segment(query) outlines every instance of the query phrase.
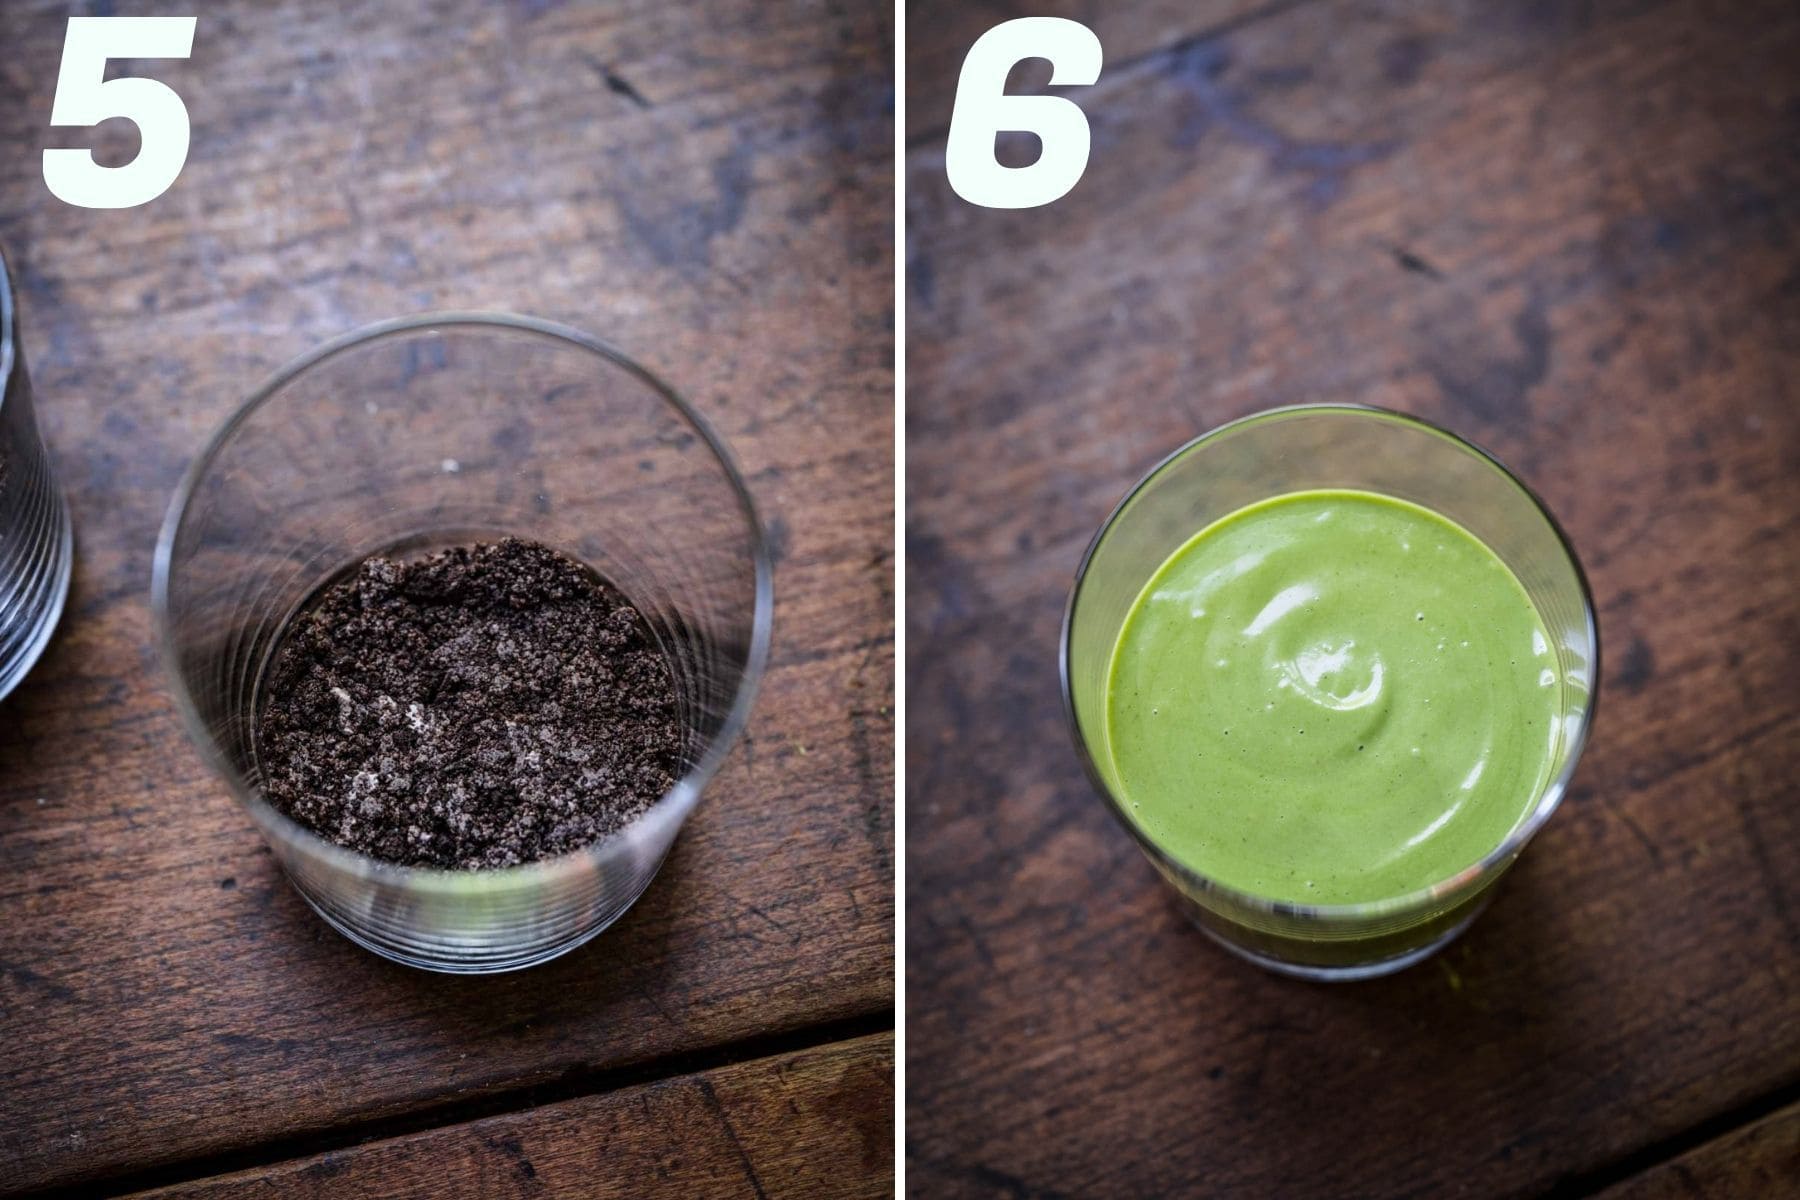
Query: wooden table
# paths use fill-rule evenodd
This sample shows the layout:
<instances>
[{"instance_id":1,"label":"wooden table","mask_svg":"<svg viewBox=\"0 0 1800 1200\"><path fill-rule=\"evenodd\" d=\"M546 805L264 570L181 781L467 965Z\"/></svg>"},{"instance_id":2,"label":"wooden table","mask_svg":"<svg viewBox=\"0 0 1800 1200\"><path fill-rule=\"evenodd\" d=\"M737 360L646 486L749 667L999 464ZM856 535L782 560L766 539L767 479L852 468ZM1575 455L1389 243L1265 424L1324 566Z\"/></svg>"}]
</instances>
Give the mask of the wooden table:
<instances>
[{"instance_id":1,"label":"wooden table","mask_svg":"<svg viewBox=\"0 0 1800 1200\"><path fill-rule=\"evenodd\" d=\"M1104 6L1013 0L982 6L915 4L909 13L908 448L908 1185L920 1196L1247 1196L1792 1196L1800 1185L1800 352L1800 9L1786 2L1158 1ZM1226 955L1185 924L1140 854L1084 783L1060 711L1055 661L1062 605L1085 543L1126 488L1164 453L1216 423L1265 406L1325 399L1388 404L1463 430L1520 470L1566 524L1596 588L1605 654L1599 720L1573 792L1472 930L1444 956L1381 982L1323 987L1275 978ZM1075 93L1093 123L1093 157L1077 189L1047 209L979 210L953 197L943 179L944 130L960 55L987 24L1026 12L1088 19L1107 51L1101 83ZM1042 85L1040 64L1019 69L1016 88Z\"/></svg>"},{"instance_id":2,"label":"wooden table","mask_svg":"<svg viewBox=\"0 0 1800 1200\"><path fill-rule=\"evenodd\" d=\"M172 191L136 211L79 211L50 198L35 165L43 145L89 145L92 134L46 128L66 13L52 3L7 4L0 24L0 231L20 283L25 345L48 443L73 507L78 557L62 631L27 683L0 707L0 1193L100 1194L169 1184L180 1195L876 1196L892 1191L892 31L879 8L724 0L350 6L245 1L203 6L191 61L126 64L175 86L193 118L192 154ZM152 646L147 587L157 525L184 464L268 371L324 339L381 317L448 308L509 308L566 321L614 340L687 392L736 449L778 548L775 654L749 732L655 883L627 918L588 947L541 969L486 980L429 976L380 961L328 930L287 886L250 823L184 739ZM113 163L131 155L136 136L115 121L98 138Z\"/></svg>"}]
</instances>

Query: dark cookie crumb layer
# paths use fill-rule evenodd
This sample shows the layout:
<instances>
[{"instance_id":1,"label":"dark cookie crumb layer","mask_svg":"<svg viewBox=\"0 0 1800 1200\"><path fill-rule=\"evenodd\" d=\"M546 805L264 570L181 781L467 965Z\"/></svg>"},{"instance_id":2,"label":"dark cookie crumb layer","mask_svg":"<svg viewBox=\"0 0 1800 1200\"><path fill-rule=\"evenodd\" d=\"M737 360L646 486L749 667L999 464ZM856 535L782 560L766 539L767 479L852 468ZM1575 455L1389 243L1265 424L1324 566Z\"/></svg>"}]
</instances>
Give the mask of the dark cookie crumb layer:
<instances>
[{"instance_id":1,"label":"dark cookie crumb layer","mask_svg":"<svg viewBox=\"0 0 1800 1200\"><path fill-rule=\"evenodd\" d=\"M669 664L642 619L621 594L585 566L540 544L509 538L497 543L455 547L412 562L373 557L323 591L292 624L270 666L257 735L266 796L274 806L329 840L379 859L415 867L488 868L521 864L584 847L622 828L668 791L678 773L683 738Z\"/></svg>"}]
</instances>

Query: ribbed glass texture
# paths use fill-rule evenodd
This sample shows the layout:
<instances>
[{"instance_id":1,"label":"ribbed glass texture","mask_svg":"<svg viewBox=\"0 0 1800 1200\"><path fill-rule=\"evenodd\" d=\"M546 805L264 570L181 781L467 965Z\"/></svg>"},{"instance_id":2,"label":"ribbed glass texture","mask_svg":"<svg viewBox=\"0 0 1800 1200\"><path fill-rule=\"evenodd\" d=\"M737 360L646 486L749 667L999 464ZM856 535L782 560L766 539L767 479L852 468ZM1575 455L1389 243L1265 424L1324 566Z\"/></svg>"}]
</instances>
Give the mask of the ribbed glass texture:
<instances>
[{"instance_id":1,"label":"ribbed glass texture","mask_svg":"<svg viewBox=\"0 0 1800 1200\"><path fill-rule=\"evenodd\" d=\"M682 824L743 727L767 657L772 605L769 558L752 502L722 442L673 391L610 347L567 328L496 314L444 314L374 326L321 349L281 371L228 422L191 468L171 507L158 548L154 592L157 633L180 707L196 742L259 825L302 895L335 927L371 950L414 966L453 972L495 972L539 963L578 946L621 915L650 883ZM672 662L687 739L684 775L644 817L594 847L528 866L482 871L408 869L373 860L322 840L265 803L254 735L262 676L286 623L323 582L374 552L409 554L511 534L542 542L587 563L624 592L646 618Z\"/></svg>"},{"instance_id":2,"label":"ribbed glass texture","mask_svg":"<svg viewBox=\"0 0 1800 1200\"><path fill-rule=\"evenodd\" d=\"M72 563L72 528L66 502L55 480L36 421L30 383L19 338L16 298L4 260L0 257L0 699L13 691L42 654L59 620L68 589Z\"/></svg>"}]
</instances>

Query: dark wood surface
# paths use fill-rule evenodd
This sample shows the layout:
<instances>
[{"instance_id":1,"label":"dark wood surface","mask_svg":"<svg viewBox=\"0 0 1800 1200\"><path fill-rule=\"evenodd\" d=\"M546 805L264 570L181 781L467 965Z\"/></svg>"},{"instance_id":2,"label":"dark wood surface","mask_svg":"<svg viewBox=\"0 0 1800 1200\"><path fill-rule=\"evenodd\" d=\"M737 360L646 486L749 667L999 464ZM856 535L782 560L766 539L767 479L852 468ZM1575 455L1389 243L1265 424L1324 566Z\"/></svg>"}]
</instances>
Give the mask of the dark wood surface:
<instances>
[{"instance_id":1,"label":"dark wood surface","mask_svg":"<svg viewBox=\"0 0 1800 1200\"><path fill-rule=\"evenodd\" d=\"M272 1169L235 1173L143 1193L144 1200L256 1200L262 1198L337 1200L412 1200L426 1179L445 1197L532 1195L571 1200L628 1199L652 1193L700 1199L753 1196L840 1199L890 1196L893 1189L893 1035L889 1033L838 1042L789 1055L757 1059L560 1103L291 1161Z\"/></svg>"},{"instance_id":2,"label":"dark wood surface","mask_svg":"<svg viewBox=\"0 0 1800 1200\"><path fill-rule=\"evenodd\" d=\"M656 1100L655 1078L889 1028L893 1017L891 24L879 9L821 3L649 2L329 6L246 2L203 6L191 62L130 64L176 87L194 120L191 157L172 191L136 211L78 211L50 198L36 166L43 145L88 145L84 133L46 129L66 13L55 4L6 4L0 21L0 238L13 258L40 418L75 515L74 587L59 636L26 684L0 707L0 1193L83 1183L82 1192L163 1183L555 1100L617 1116L618 1104L580 1096L630 1083L717 1153L718 1115L682 1099ZM285 884L253 828L184 739L152 649L147 590L155 531L184 463L269 370L326 338L383 317L451 307L505 308L563 320L616 341L684 391L713 419L743 463L778 551L775 656L746 738L635 911L587 948L541 969L493 979L447 979L388 965L328 931ZM824 1136L818 1151L849 1189L889 1169L856 1140ZM859 1122L892 1086L863 1057L853 1073ZM479 1172L489 1157L451 1131L430 1142ZM136 136L107 126L98 140L121 162ZM754 1158L776 1136L730 1121ZM576 1136L566 1113L544 1118L568 1154ZM741 1108L743 1123L780 1116L759 1101ZM822 1077L801 1083L797 1104L834 1085ZM643 1122L618 1116L621 1139L641 1134Z\"/></svg>"},{"instance_id":3,"label":"dark wood surface","mask_svg":"<svg viewBox=\"0 0 1800 1200\"><path fill-rule=\"evenodd\" d=\"M1605 1200L1736 1200L1747 1197L1778 1197L1793 1191L1800 1176L1800 1107L1791 1106L1765 1118L1740 1127L1685 1154L1660 1163L1604 1192Z\"/></svg>"},{"instance_id":4,"label":"dark wood surface","mask_svg":"<svg viewBox=\"0 0 1800 1200\"><path fill-rule=\"evenodd\" d=\"M1103 46L1108 63L1127 62L1200 29L1224 30L1290 4L1295 0L1259 4L1256 0L1133 0L1131 4L1111 5L1102 19L1095 4L1072 0L983 0L977 3L909 4L910 29L905 66L907 81L907 141L916 145L942 139L948 128L960 66L971 44L987 30L1004 21L1024 17L1058 17L1085 22L1104 35ZM1019 84L1010 90L1032 90L1026 76L1047 77L1039 60L1018 66Z\"/></svg>"},{"instance_id":5,"label":"dark wood surface","mask_svg":"<svg viewBox=\"0 0 1800 1200\"><path fill-rule=\"evenodd\" d=\"M1155 5L1078 6L1109 52L1100 84L1074 93L1093 121L1093 160L1072 194L1038 211L980 211L949 193L930 120L908 151L908 913L907 1164L911 1190L934 1196L1504 1196L1593 1193L1691 1153L1733 1192L1736 1129L1800 1098L1800 402L1800 10L1782 2L1402 3L1315 0L1181 20ZM1497 451L1542 493L1570 531L1597 591L1606 658L1598 723L1574 790L1471 932L1442 957L1384 981L1329 987L1282 980L1230 958L1185 925L1145 861L1083 781L1060 710L1055 662L1062 605L1085 543L1129 485L1162 455L1203 429L1257 408L1320 399L1381 403L1441 421ZM910 6L912 87L947 96L960 51L942 43L960 5ZM1779 1146L1761 1160L1794 1175Z\"/></svg>"}]
</instances>

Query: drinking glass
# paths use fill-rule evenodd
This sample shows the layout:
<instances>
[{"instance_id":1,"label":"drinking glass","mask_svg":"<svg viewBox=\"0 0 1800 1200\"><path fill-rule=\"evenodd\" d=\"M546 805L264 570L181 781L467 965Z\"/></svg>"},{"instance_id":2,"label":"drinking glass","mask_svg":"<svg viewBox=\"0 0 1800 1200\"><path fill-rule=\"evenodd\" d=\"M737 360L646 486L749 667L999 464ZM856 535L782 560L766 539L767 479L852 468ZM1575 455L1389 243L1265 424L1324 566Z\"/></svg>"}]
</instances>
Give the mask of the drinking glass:
<instances>
[{"instance_id":1,"label":"drinking glass","mask_svg":"<svg viewBox=\"0 0 1800 1200\"><path fill-rule=\"evenodd\" d=\"M1593 718L1599 669L1599 637L1591 593L1571 545L1541 501L1489 453L1418 418L1369 407L1329 404L1274 409L1226 424L1187 443L1150 471L1111 514L1088 548L1066 608L1061 648L1062 693L1076 743L1090 779L1204 932L1239 955L1278 972L1314 979L1356 979L1386 974L1420 961L1459 935L1491 899L1493 886L1556 809L1569 785ZM1159 567L1198 531L1240 508L1282 494L1311 489L1349 489L1388 494L1441 513L1477 536L1507 564L1529 595L1550 634L1557 663L1559 706L1547 782L1505 840L1465 870L1412 893L1359 904L1307 905L1249 895L1199 873L1150 840L1127 815L1127 802L1105 738L1107 691L1113 647L1140 592Z\"/></svg>"},{"instance_id":2,"label":"drinking glass","mask_svg":"<svg viewBox=\"0 0 1800 1200\"><path fill-rule=\"evenodd\" d=\"M449 313L386 322L336 340L282 369L226 422L187 472L168 513L157 548L153 594L157 635L179 707L196 744L258 825L300 893L332 926L374 952L417 967L457 973L499 972L543 962L580 945L622 915L650 883L681 827L744 726L769 652L772 600L770 558L752 500L723 442L671 388L613 348L573 329L508 314ZM586 563L623 592L653 629L670 662L686 737L678 783L627 828L580 851L504 870L447 870L397 866L331 844L272 807L263 795L256 734L262 680L285 627L323 584L372 553L407 556L507 535L536 540Z\"/></svg>"},{"instance_id":3,"label":"drinking glass","mask_svg":"<svg viewBox=\"0 0 1800 1200\"><path fill-rule=\"evenodd\" d=\"M35 418L31 388L19 338L17 301L4 256L0 254L0 700L21 682L49 643L64 606L72 571L72 527L66 501L56 482Z\"/></svg>"}]
</instances>

